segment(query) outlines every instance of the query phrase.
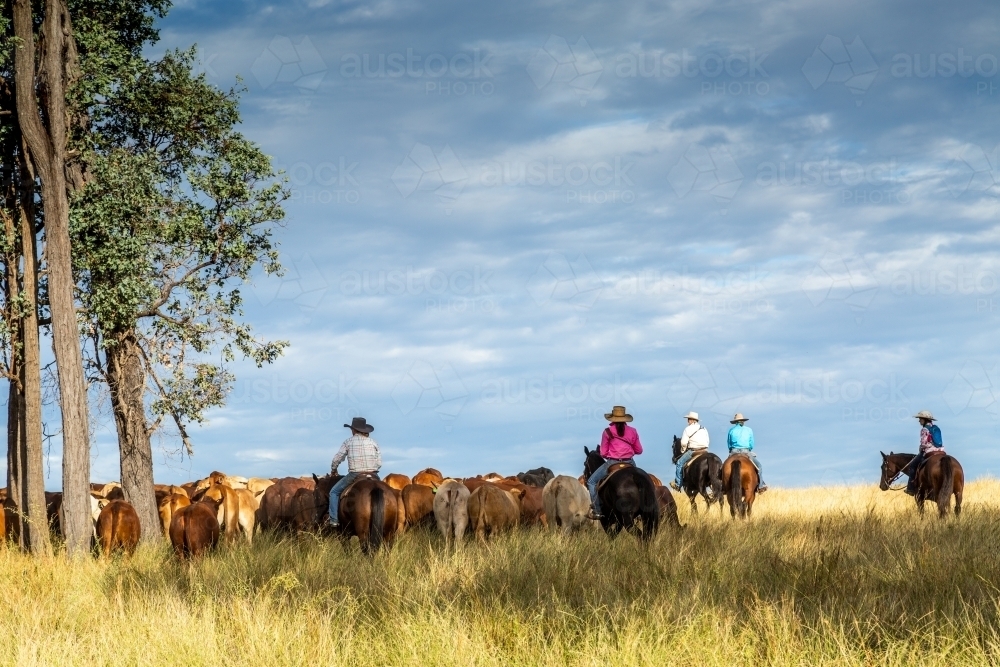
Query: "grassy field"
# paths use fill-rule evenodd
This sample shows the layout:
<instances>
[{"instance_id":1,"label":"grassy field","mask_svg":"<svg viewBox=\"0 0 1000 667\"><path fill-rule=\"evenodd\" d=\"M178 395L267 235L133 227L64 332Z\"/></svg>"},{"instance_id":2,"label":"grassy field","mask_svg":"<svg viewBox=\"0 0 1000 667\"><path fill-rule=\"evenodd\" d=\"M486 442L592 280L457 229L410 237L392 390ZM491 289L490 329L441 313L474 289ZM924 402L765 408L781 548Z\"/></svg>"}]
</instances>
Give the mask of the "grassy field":
<instances>
[{"instance_id":1,"label":"grassy field","mask_svg":"<svg viewBox=\"0 0 1000 667\"><path fill-rule=\"evenodd\" d=\"M252 546L225 547L193 566L177 563L166 550L141 550L134 558L70 563L58 557L37 561L12 549L0 550L0 581L8 610L0 622L0 654L3 664L22 665L463 665L977 665L1000 664L1000 482L982 480L967 487L965 513L960 520L917 519L911 499L898 493L881 493L873 487L790 490L774 489L758 500L752 521L740 525L713 513L691 518L681 502L683 531L664 531L647 550L629 536L610 541L599 531L564 540L540 531L521 531L484 547L468 541L458 554L445 554L437 536L418 531L406 534L393 549L370 560L335 541L304 537L279 542L262 535Z\"/></svg>"}]
</instances>

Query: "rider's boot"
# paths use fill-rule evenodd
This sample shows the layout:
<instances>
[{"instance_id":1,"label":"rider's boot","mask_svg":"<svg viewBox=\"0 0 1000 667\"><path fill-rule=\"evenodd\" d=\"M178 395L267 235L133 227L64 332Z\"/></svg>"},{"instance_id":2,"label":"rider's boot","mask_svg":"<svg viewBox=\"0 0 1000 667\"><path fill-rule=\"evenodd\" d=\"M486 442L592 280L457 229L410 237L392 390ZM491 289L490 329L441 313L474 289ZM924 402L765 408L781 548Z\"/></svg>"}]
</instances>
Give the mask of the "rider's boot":
<instances>
[{"instance_id":1,"label":"rider's boot","mask_svg":"<svg viewBox=\"0 0 1000 667\"><path fill-rule=\"evenodd\" d=\"M681 491L681 488L676 481L672 481L669 483L669 487L675 491Z\"/></svg>"}]
</instances>

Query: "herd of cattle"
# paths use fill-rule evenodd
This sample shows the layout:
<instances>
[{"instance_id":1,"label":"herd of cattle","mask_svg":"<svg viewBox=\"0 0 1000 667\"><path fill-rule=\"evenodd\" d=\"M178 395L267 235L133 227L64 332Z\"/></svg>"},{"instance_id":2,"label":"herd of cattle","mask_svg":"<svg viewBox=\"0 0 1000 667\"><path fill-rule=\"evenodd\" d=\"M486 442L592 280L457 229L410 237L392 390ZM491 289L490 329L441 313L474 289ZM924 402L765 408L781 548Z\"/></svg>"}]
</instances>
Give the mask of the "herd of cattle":
<instances>
[{"instance_id":1,"label":"herd of cattle","mask_svg":"<svg viewBox=\"0 0 1000 667\"><path fill-rule=\"evenodd\" d=\"M556 476L546 467L506 477L493 473L462 479L446 478L437 470L429 467L411 477L393 472L382 480L392 491L397 509L393 536L415 526L437 527L448 545L462 540L468 530L483 540L492 534L522 526L542 526L567 533L598 524L588 518L591 503L583 477ZM328 525L329 490L337 477L244 478L213 471L207 478L180 485L155 485L161 529L179 558L196 557L216 545L221 536L252 541L255 531L324 531ZM134 552L144 529L134 508L125 499L121 484L112 482L104 484L91 484L91 506L95 543L105 555L117 551ZM670 491L651 475L663 518L670 524L679 525L676 505ZM0 489L3 505L2 530L8 540L18 541L15 503ZM61 531L61 494L46 492L47 512L51 529Z\"/></svg>"}]
</instances>

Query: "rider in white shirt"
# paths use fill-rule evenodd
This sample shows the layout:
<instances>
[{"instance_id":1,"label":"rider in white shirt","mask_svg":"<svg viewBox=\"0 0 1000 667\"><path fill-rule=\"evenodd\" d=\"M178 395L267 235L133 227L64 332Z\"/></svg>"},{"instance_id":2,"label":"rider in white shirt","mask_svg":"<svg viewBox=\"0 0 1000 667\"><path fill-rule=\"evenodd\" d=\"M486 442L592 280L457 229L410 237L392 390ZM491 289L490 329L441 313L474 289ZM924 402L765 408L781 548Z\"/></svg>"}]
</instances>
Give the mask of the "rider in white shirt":
<instances>
[{"instance_id":1,"label":"rider in white shirt","mask_svg":"<svg viewBox=\"0 0 1000 667\"><path fill-rule=\"evenodd\" d=\"M683 454L678 460L675 473L675 479L670 486L675 490L680 490L682 483L682 477L684 468L697 452L707 450L709 446L709 435L707 429L700 424L698 412L689 412L686 416L688 424L683 431L680 442Z\"/></svg>"}]
</instances>

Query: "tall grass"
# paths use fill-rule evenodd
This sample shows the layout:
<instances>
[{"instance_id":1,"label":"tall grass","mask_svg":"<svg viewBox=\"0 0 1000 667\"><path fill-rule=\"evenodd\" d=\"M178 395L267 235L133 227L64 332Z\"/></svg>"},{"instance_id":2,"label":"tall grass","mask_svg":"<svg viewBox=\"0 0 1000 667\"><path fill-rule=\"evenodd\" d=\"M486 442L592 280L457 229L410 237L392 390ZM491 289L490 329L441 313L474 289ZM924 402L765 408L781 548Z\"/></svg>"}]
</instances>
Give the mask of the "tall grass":
<instances>
[{"instance_id":1,"label":"tall grass","mask_svg":"<svg viewBox=\"0 0 1000 667\"><path fill-rule=\"evenodd\" d=\"M596 530L564 540L538 530L519 531L484 546L468 540L457 553L446 553L438 536L418 530L406 534L391 550L369 559L335 539L258 537L252 546L230 545L192 565L177 562L167 550L143 549L133 557L69 563L60 556L40 560L0 548L0 580L8 611L0 619L0 655L6 665L411 665L983 665L1000 663L1000 558L1000 483L982 480L967 488L965 515L942 522L931 514L919 521L910 498L865 488L773 490L759 499L751 522L736 523L714 511L689 517L686 501L680 503L685 530L662 532L648 549L627 535L612 541Z\"/></svg>"}]
</instances>

